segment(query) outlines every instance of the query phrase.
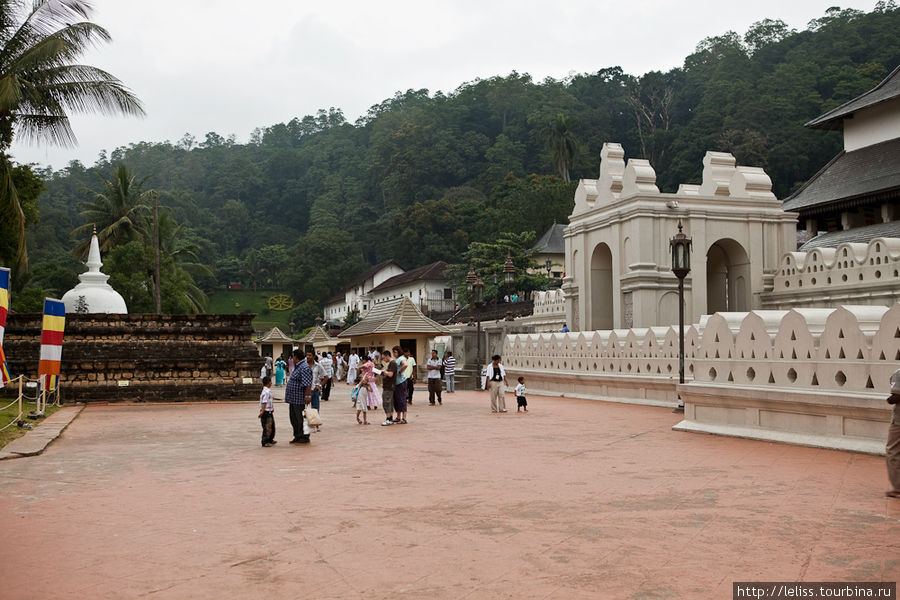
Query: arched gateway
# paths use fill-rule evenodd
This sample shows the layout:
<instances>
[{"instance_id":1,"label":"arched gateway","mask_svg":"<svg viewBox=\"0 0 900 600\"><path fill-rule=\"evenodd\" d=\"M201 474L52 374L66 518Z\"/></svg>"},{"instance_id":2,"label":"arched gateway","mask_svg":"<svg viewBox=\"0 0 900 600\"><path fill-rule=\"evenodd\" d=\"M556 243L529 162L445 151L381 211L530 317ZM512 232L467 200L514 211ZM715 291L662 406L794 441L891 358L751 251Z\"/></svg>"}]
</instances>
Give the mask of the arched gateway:
<instances>
[{"instance_id":1,"label":"arched gateway","mask_svg":"<svg viewBox=\"0 0 900 600\"><path fill-rule=\"evenodd\" d=\"M737 166L732 154L708 151L703 160L702 184L682 184L676 193L661 193L656 185L656 173L647 160L625 158L620 144L605 143L602 151L599 179L582 179L576 191L575 206L565 233L566 253L566 275L563 286L567 299L567 321L581 330L660 326L677 322L677 280L670 270L669 240L677 231L677 222L682 221L685 233L693 238L692 270L685 281L685 320L695 323L701 315L721 311L742 311L759 308L759 295L770 286L782 255L795 247L796 216L781 209L781 202L772 194L770 177L760 168Z\"/></svg>"}]
</instances>

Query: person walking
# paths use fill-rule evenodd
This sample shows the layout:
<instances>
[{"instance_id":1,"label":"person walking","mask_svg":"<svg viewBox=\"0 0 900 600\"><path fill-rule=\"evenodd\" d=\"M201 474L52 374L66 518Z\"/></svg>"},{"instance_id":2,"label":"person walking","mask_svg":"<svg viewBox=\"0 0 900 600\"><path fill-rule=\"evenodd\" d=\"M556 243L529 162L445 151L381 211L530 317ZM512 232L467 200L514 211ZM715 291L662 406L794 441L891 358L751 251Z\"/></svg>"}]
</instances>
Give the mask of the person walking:
<instances>
[{"instance_id":1,"label":"person walking","mask_svg":"<svg viewBox=\"0 0 900 600\"><path fill-rule=\"evenodd\" d=\"M284 385L285 375L287 365L282 356L279 356L275 363L275 385L278 387Z\"/></svg>"},{"instance_id":2,"label":"person walking","mask_svg":"<svg viewBox=\"0 0 900 600\"><path fill-rule=\"evenodd\" d=\"M277 443L275 440L275 427L273 397L271 391L272 379L267 376L262 378L263 387L261 392L259 406L260 410L259 417L262 429L261 444L265 448Z\"/></svg>"},{"instance_id":3,"label":"person walking","mask_svg":"<svg viewBox=\"0 0 900 600\"><path fill-rule=\"evenodd\" d=\"M413 404L413 399L414 386L417 376L416 368L418 364L408 348L402 348L406 366L406 372L405 372L407 383L407 400L408 404Z\"/></svg>"},{"instance_id":4,"label":"person walking","mask_svg":"<svg viewBox=\"0 0 900 600\"><path fill-rule=\"evenodd\" d=\"M321 401L329 401L332 384L332 380L334 375L333 361L331 357L331 354L323 351L322 358L319 362L322 365L325 372L325 377L322 384Z\"/></svg>"},{"instance_id":5,"label":"person walking","mask_svg":"<svg viewBox=\"0 0 900 600\"><path fill-rule=\"evenodd\" d=\"M396 416L393 422L395 423L406 424L407 408L408 399L407 388L408 381L406 359L403 354L400 347L394 346L392 350L397 367L397 378L394 387L394 409Z\"/></svg>"},{"instance_id":6,"label":"person walking","mask_svg":"<svg viewBox=\"0 0 900 600\"><path fill-rule=\"evenodd\" d=\"M886 497L900 498L900 368L893 373L891 380L891 394L887 401L893 405L892 418L890 423L886 448L886 456L888 475L893 489L886 492Z\"/></svg>"},{"instance_id":7,"label":"person walking","mask_svg":"<svg viewBox=\"0 0 900 600\"><path fill-rule=\"evenodd\" d=\"M312 371L312 383L311 400L310 405L318 412L320 409L320 402L322 391L323 382L327 377L326 370L321 363L321 359L317 362L314 354L307 353L308 358L311 354L313 360ZM319 426L315 426L314 431L320 431Z\"/></svg>"},{"instance_id":8,"label":"person walking","mask_svg":"<svg viewBox=\"0 0 900 600\"><path fill-rule=\"evenodd\" d=\"M304 433L303 421L304 421L303 411L311 399L312 377L312 368L309 363L314 363L311 357L304 359L304 354L302 350L296 348L293 352L296 366L287 383L285 393L285 403L289 404L289 414L294 436L290 443L310 443L309 433Z\"/></svg>"},{"instance_id":9,"label":"person walking","mask_svg":"<svg viewBox=\"0 0 900 600\"><path fill-rule=\"evenodd\" d=\"M435 406L435 399L440 406L442 403L441 394L442 390L441 385L441 376L440 374L442 363L438 356L437 350L432 350L430 359L426 362L427 378L427 383L429 398L429 405Z\"/></svg>"},{"instance_id":10,"label":"person walking","mask_svg":"<svg viewBox=\"0 0 900 600\"><path fill-rule=\"evenodd\" d=\"M265 358L266 375L270 377L273 375L273 369L274 363L271 354L267 354Z\"/></svg>"},{"instance_id":11,"label":"person walking","mask_svg":"<svg viewBox=\"0 0 900 600\"><path fill-rule=\"evenodd\" d=\"M348 365L347 384L353 385L356 383L357 371L359 363L359 355L356 353L351 353L349 358Z\"/></svg>"},{"instance_id":12,"label":"person walking","mask_svg":"<svg viewBox=\"0 0 900 600\"><path fill-rule=\"evenodd\" d=\"M385 413L385 421L380 425L385 426L393 425L394 399L394 388L397 377L398 366L390 351L384 350L382 353L382 361L385 365L381 373L382 381L382 406Z\"/></svg>"},{"instance_id":13,"label":"person walking","mask_svg":"<svg viewBox=\"0 0 900 600\"><path fill-rule=\"evenodd\" d=\"M447 393L455 393L455 366L456 362L451 351L445 351L443 363L445 375Z\"/></svg>"},{"instance_id":14,"label":"person walking","mask_svg":"<svg viewBox=\"0 0 900 600\"><path fill-rule=\"evenodd\" d=\"M490 393L492 413L503 413L507 412L505 405L504 392L504 386L508 385L506 378L505 367L500 363L501 355L493 355L492 362L487 368L487 388Z\"/></svg>"}]
</instances>

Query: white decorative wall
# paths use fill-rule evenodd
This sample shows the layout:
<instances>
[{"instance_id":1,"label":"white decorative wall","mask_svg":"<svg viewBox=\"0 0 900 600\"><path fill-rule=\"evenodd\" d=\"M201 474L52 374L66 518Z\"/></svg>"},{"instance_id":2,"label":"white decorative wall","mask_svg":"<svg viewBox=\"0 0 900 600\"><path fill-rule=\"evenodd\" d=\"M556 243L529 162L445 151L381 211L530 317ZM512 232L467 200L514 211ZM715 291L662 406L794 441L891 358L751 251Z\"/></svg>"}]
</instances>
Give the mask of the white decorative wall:
<instances>
[{"instance_id":1,"label":"white decorative wall","mask_svg":"<svg viewBox=\"0 0 900 600\"><path fill-rule=\"evenodd\" d=\"M504 363L512 375L526 374L529 389L541 394L588 397L605 400L674 405L679 392L685 404L685 420L678 428L872 452L882 452L890 413L886 402L891 374L900 367L900 303L889 308L881 306L846 306L833 309L801 309L715 314L685 329L685 385L678 386L678 339L676 326L590 332L507 335L503 353Z\"/></svg>"},{"instance_id":2,"label":"white decorative wall","mask_svg":"<svg viewBox=\"0 0 900 600\"><path fill-rule=\"evenodd\" d=\"M806 252L791 252L784 255L774 278L773 289L764 296L763 304L766 308L821 307L832 307L843 304L867 304L891 306L900 300L900 238L874 238L866 244L858 243L844 243L835 248L816 248Z\"/></svg>"}]
</instances>

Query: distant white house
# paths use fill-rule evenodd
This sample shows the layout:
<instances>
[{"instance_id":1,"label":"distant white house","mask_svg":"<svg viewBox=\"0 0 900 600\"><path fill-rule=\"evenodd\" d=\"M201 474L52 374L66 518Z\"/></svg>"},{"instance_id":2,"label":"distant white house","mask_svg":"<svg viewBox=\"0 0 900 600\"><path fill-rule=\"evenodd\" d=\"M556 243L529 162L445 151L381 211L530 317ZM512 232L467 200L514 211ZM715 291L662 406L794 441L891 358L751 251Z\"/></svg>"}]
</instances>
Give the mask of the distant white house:
<instances>
[{"instance_id":1,"label":"distant white house","mask_svg":"<svg viewBox=\"0 0 900 600\"><path fill-rule=\"evenodd\" d=\"M456 295L447 278L445 271L448 266L444 261L439 261L417 268L397 275L383 282L371 290L365 297L373 306L403 297L407 297L418 308L426 314L452 310L456 302Z\"/></svg>"},{"instance_id":2,"label":"distant white house","mask_svg":"<svg viewBox=\"0 0 900 600\"><path fill-rule=\"evenodd\" d=\"M343 321L349 312L355 311L361 314L370 308L369 300L366 296L371 290L391 278L404 273L404 269L397 264L394 260L390 259L374 266L357 277L338 294L326 301L324 309L324 317L326 321Z\"/></svg>"}]
</instances>

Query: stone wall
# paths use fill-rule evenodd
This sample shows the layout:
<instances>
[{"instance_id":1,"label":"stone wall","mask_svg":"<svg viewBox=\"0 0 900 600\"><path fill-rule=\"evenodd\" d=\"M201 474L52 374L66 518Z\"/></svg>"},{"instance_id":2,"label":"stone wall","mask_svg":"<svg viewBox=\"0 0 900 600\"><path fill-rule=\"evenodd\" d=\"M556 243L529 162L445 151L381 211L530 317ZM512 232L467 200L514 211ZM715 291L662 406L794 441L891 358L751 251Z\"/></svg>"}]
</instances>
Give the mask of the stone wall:
<instances>
[{"instance_id":1,"label":"stone wall","mask_svg":"<svg viewBox=\"0 0 900 600\"><path fill-rule=\"evenodd\" d=\"M890 376L900 365L900 303L889 308L881 306L847 306L834 309L802 309L716 314L685 330L685 385L678 385L678 339L676 327L570 333L509 335L506 339L504 362L512 378L525 374L530 392L674 406L679 394L685 405L685 420L675 428L680 429L878 453L883 452L890 412L887 402Z\"/></svg>"},{"instance_id":2,"label":"stone wall","mask_svg":"<svg viewBox=\"0 0 900 600\"><path fill-rule=\"evenodd\" d=\"M63 347L60 382L62 398L65 402L134 400L157 401L218 400L252 400L257 398L260 361L252 341L251 315L145 315L67 314ZM4 348L11 373L36 378L39 362L42 315L37 313L9 314L4 343Z\"/></svg>"}]
</instances>

